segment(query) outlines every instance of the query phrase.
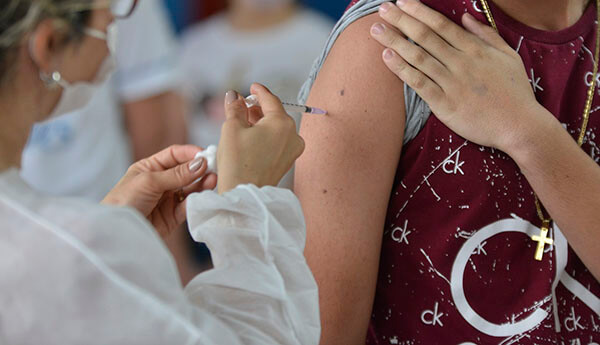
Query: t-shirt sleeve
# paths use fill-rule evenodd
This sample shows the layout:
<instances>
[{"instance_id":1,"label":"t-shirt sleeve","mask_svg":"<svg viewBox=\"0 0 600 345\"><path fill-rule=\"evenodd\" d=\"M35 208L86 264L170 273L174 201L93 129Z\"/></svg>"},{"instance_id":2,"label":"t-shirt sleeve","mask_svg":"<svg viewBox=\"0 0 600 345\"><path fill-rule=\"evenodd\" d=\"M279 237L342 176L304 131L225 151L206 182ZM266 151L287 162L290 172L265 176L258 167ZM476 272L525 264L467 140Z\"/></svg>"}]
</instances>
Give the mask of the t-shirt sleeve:
<instances>
[{"instance_id":1,"label":"t-shirt sleeve","mask_svg":"<svg viewBox=\"0 0 600 345\"><path fill-rule=\"evenodd\" d=\"M175 34L165 8L159 0L144 0L139 2L136 10L130 18L118 22L118 39L116 56L118 67L115 77L117 92L122 100L127 102L139 100L178 88L181 80L181 73L178 66L176 55L177 44Z\"/></svg>"}]
</instances>

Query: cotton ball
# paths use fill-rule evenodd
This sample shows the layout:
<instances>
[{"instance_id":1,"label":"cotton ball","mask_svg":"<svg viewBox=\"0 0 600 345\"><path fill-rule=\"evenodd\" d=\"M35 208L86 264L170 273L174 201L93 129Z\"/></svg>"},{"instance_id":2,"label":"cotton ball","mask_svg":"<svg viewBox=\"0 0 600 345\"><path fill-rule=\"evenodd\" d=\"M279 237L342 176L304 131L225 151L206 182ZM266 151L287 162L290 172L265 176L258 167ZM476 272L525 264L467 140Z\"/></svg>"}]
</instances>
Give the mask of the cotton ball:
<instances>
[{"instance_id":1,"label":"cotton ball","mask_svg":"<svg viewBox=\"0 0 600 345\"><path fill-rule=\"evenodd\" d=\"M217 173L217 146L213 145L208 146L204 151L198 153L195 157L195 158L199 158L201 157L205 158L207 165L207 172L210 173Z\"/></svg>"}]
</instances>

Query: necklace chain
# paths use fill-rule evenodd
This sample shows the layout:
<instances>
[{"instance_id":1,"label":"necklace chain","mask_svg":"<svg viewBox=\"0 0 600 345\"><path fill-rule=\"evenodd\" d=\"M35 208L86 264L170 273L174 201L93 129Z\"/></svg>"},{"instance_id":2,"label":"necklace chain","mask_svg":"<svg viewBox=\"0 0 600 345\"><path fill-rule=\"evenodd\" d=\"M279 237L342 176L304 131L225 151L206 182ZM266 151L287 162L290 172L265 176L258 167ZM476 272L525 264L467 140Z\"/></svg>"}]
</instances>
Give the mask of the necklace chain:
<instances>
[{"instance_id":1,"label":"necklace chain","mask_svg":"<svg viewBox=\"0 0 600 345\"><path fill-rule=\"evenodd\" d=\"M600 0L596 0L597 21L596 24L596 40L594 61L592 82L587 92L587 97L583 113L582 126L577 142L580 147L583 145L586 133L596 85L596 77L598 73L598 67L600 55ZM498 30L487 0L480 0L484 12L489 23L497 33ZM541 203L536 193L535 196L535 202L537 214L541 221L545 224L549 224L553 220L546 217L543 212Z\"/></svg>"}]
</instances>

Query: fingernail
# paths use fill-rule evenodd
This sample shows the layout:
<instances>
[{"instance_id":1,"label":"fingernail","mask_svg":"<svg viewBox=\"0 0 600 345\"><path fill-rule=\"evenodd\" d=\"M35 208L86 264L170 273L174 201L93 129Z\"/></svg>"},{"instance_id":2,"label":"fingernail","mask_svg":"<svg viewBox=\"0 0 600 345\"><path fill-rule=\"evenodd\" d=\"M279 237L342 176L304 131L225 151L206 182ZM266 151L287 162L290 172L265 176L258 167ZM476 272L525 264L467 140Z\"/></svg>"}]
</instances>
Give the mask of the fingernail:
<instances>
[{"instance_id":1,"label":"fingernail","mask_svg":"<svg viewBox=\"0 0 600 345\"><path fill-rule=\"evenodd\" d=\"M396 4L398 5L396 6L402 7L406 4L406 0L397 0Z\"/></svg>"},{"instance_id":2,"label":"fingernail","mask_svg":"<svg viewBox=\"0 0 600 345\"><path fill-rule=\"evenodd\" d=\"M228 91L226 94L226 99L225 97L226 102L228 105L237 100L238 96L236 91Z\"/></svg>"},{"instance_id":3,"label":"fingernail","mask_svg":"<svg viewBox=\"0 0 600 345\"><path fill-rule=\"evenodd\" d=\"M392 50L388 48L386 49L385 50L383 56L385 60L389 60L393 58L394 54Z\"/></svg>"},{"instance_id":4,"label":"fingernail","mask_svg":"<svg viewBox=\"0 0 600 345\"><path fill-rule=\"evenodd\" d=\"M196 172L201 169L204 164L205 164L205 159L202 157L200 157L195 159L189 164L189 168L191 172Z\"/></svg>"},{"instance_id":5,"label":"fingernail","mask_svg":"<svg viewBox=\"0 0 600 345\"><path fill-rule=\"evenodd\" d=\"M389 2L386 2L381 5L380 6L379 8L380 12L384 13L388 11L390 9L391 5Z\"/></svg>"},{"instance_id":6,"label":"fingernail","mask_svg":"<svg viewBox=\"0 0 600 345\"><path fill-rule=\"evenodd\" d=\"M382 24L378 23L374 25L373 25L371 30L372 34L377 35L381 34L385 31L385 27Z\"/></svg>"}]
</instances>

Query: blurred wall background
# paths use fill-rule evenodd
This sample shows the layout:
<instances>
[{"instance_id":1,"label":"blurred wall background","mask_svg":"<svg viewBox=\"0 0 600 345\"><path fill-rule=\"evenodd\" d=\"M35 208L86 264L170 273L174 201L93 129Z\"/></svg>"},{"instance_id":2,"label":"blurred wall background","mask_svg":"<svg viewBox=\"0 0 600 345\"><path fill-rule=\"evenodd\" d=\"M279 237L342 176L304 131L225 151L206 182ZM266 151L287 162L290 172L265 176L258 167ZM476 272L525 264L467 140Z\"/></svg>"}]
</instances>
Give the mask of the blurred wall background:
<instances>
[{"instance_id":1,"label":"blurred wall background","mask_svg":"<svg viewBox=\"0 0 600 345\"><path fill-rule=\"evenodd\" d=\"M164 0L168 8L171 13L174 24L178 32L181 32L184 28L193 23L217 12L225 7L226 0ZM329 16L336 21L342 14L351 0L300 0L304 5L322 12Z\"/></svg>"}]
</instances>

